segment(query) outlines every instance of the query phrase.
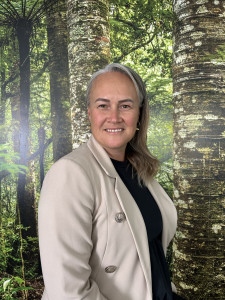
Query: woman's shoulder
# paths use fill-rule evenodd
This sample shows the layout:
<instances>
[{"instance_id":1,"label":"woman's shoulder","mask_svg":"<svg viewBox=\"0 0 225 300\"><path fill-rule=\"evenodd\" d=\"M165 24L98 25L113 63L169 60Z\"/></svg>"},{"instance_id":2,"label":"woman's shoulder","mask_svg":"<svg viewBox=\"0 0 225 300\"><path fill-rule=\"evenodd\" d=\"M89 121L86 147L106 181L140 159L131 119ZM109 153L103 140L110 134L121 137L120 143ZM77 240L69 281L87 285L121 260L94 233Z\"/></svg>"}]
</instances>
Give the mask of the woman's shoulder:
<instances>
[{"instance_id":1,"label":"woman's shoulder","mask_svg":"<svg viewBox=\"0 0 225 300\"><path fill-rule=\"evenodd\" d=\"M93 156L87 145L87 143L83 143L85 144L81 144L78 148L75 149L71 152L59 159L59 161L64 160L68 160L74 163L75 163L79 164L84 165L92 160L93 160Z\"/></svg>"},{"instance_id":2,"label":"woman's shoulder","mask_svg":"<svg viewBox=\"0 0 225 300\"><path fill-rule=\"evenodd\" d=\"M66 174L71 174L75 175L76 173L81 174L79 173L84 173L88 174L89 171L94 163L94 159L92 154L85 143L66 155L62 157L51 166L46 175L48 175L48 176L52 174L61 173L61 175Z\"/></svg>"}]
</instances>

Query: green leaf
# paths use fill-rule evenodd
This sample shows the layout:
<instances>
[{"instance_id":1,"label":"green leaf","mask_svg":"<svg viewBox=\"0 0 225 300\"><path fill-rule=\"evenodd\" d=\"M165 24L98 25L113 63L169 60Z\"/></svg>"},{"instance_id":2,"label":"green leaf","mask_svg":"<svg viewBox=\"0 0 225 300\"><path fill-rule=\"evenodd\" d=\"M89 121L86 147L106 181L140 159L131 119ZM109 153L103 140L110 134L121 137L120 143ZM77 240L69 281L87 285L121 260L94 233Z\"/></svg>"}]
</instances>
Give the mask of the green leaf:
<instances>
[{"instance_id":1,"label":"green leaf","mask_svg":"<svg viewBox=\"0 0 225 300\"><path fill-rule=\"evenodd\" d=\"M17 293L19 291L30 290L34 290L34 288L30 287L18 287L13 289L13 293Z\"/></svg>"},{"instance_id":2,"label":"green leaf","mask_svg":"<svg viewBox=\"0 0 225 300\"><path fill-rule=\"evenodd\" d=\"M21 286L24 282L24 280L22 278L18 277L14 277L14 281L15 281Z\"/></svg>"}]
</instances>

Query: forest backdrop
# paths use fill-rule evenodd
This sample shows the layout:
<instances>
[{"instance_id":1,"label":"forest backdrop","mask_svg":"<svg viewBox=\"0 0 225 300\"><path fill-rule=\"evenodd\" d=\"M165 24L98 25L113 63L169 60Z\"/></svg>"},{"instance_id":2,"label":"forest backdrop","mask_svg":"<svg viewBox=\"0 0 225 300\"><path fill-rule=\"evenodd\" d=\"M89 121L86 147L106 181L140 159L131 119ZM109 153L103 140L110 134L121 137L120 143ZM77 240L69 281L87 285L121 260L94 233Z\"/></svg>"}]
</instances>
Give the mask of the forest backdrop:
<instances>
[{"instance_id":1,"label":"forest backdrop","mask_svg":"<svg viewBox=\"0 0 225 300\"><path fill-rule=\"evenodd\" d=\"M161 168L157 178L174 201L178 211L178 230L168 257L171 267L171 275L180 294L187 299L223 299L225 291L224 227L225 189L225 88L224 80L225 60L225 1L200 0L196 1L170 0L94 0L47 0L1 0L0 5L0 79L1 83L0 110L0 272L1 281L0 294L3 299L41 299L42 284L37 235L37 210L40 191L44 176L52 164L88 138L90 131L86 110L85 93L88 80L93 73L110 62L117 62L130 66L140 74L146 85L150 102L151 116L148 135L149 150L161 160ZM35 290L26 290L25 286L33 286Z\"/></svg>"}]
</instances>

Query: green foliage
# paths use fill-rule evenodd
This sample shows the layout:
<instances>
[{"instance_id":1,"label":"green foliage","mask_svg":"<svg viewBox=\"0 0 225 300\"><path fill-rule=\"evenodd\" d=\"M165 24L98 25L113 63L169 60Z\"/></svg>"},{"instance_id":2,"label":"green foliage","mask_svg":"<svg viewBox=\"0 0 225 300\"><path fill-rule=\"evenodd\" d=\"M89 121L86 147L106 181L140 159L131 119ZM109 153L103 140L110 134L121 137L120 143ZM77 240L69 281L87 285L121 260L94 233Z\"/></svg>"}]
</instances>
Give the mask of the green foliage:
<instances>
[{"instance_id":1,"label":"green foliage","mask_svg":"<svg viewBox=\"0 0 225 300\"><path fill-rule=\"evenodd\" d=\"M173 177L172 166L172 149L173 133L171 117L171 113L166 114L161 112L161 114L156 114L152 117L151 122L148 133L148 146L150 150L161 162L161 166L158 174L157 175L157 179L167 192L172 199L173 193L173 185L172 181Z\"/></svg>"},{"instance_id":2,"label":"green foliage","mask_svg":"<svg viewBox=\"0 0 225 300\"><path fill-rule=\"evenodd\" d=\"M35 278L38 276L38 272L37 272L39 265L39 248L38 237L28 237L28 239L27 240L23 239L23 256L25 260L24 262L25 266L25 277L31 279ZM20 274L20 266L18 266L18 274Z\"/></svg>"},{"instance_id":3,"label":"green foliage","mask_svg":"<svg viewBox=\"0 0 225 300\"><path fill-rule=\"evenodd\" d=\"M5 88L5 93L4 98L0 98L0 116L5 116L5 123L0 123L1 137L3 142L0 146L0 154L1 192L0 199L1 203L0 208L0 233L1 237L0 252L0 272L6 272L18 276L23 276L21 268L22 268L21 246L25 261L25 277L32 278L37 275L38 255L38 242L37 238L30 238L26 241L21 239L20 230L26 230L18 225L19 221L17 211L17 183L19 173L27 173L32 174L32 181L28 184L35 185L34 189L37 203L40 189L39 160L38 150L40 146L38 136L38 129L44 128L48 140L51 136L51 122L50 118L51 114L49 88L48 59L47 38L46 25L44 15L44 11L41 7L45 1L47 6L55 0L46 1L42 0L16 1L2 0L0 7L0 46L0 71L6 78L0 77L2 90L3 92ZM20 85L19 80L19 59L18 42L16 38L15 24L10 21L23 18L25 16L31 19L34 25L30 41L31 81L31 95L29 119L30 128L29 137L29 148L30 154L37 153L33 158L32 162L28 159L29 171L27 167L16 164L19 160L19 145L18 141L19 134L18 130L21 120L19 117L19 89ZM52 149L51 146L45 151L44 163L46 171L52 162ZM1 104L3 100L5 103L5 109Z\"/></svg>"},{"instance_id":4,"label":"green foliage","mask_svg":"<svg viewBox=\"0 0 225 300\"><path fill-rule=\"evenodd\" d=\"M8 265L10 259L12 259L14 263L16 259L15 255L12 255L13 249L13 245L15 245L15 241L18 241L18 236L19 235L15 234L14 230L9 230L11 229L5 230L6 229L1 229L1 236L2 238L0 250L0 268L1 272L6 272ZM7 234L12 234L9 236L5 234Z\"/></svg>"},{"instance_id":5,"label":"green foliage","mask_svg":"<svg viewBox=\"0 0 225 300\"><path fill-rule=\"evenodd\" d=\"M139 62L142 64L151 68L158 65L164 66L162 70L165 72L170 72L171 65L172 61L171 50L169 47L171 45L172 35L172 23L173 19L172 6L172 0L160 0L162 1L154 0L149 1L147 0L137 0L133 1L125 0L116 0L111 2L111 44L112 60L115 62L120 62L126 60L128 55L133 55L136 51L140 49L139 56ZM146 54L140 53L144 50Z\"/></svg>"},{"instance_id":6,"label":"green foliage","mask_svg":"<svg viewBox=\"0 0 225 300\"><path fill-rule=\"evenodd\" d=\"M11 27L15 26L16 25L15 20L23 19L29 21L27 20L31 20L33 24L38 23L45 13L45 9L48 9L53 4L57 2L57 0L47 0L49 1L41 0L31 0L27 1L19 0L21 1L15 0L1 0L0 10L1 20L0 25L7 25Z\"/></svg>"},{"instance_id":7,"label":"green foliage","mask_svg":"<svg viewBox=\"0 0 225 300\"><path fill-rule=\"evenodd\" d=\"M10 146L9 144L2 144L4 145L0 145L0 172L2 171L6 171L14 175L20 173L24 173L28 170L27 167L15 163L16 160L19 160L19 154L14 152L9 152Z\"/></svg>"},{"instance_id":8,"label":"green foliage","mask_svg":"<svg viewBox=\"0 0 225 300\"><path fill-rule=\"evenodd\" d=\"M0 233L2 238L0 246L0 268L1 272L6 272L10 269L13 269L14 273L14 274L21 275L21 260L19 251L20 245L20 237L18 229L18 227L14 224L13 220L14 216L10 214L9 215L9 211L5 218L3 218L2 223L2 227Z\"/></svg>"},{"instance_id":9,"label":"green foliage","mask_svg":"<svg viewBox=\"0 0 225 300\"><path fill-rule=\"evenodd\" d=\"M25 277L30 279L35 277L38 275L37 272L39 261L38 238L27 237L29 240L21 239L20 231L29 229L19 225L15 225L13 221L13 216L8 214L6 218L3 218L2 223L2 227L0 230L1 239L0 250L0 272L9 272L15 276L22 276L23 274L22 270L21 251L22 249L23 258L25 258L25 263L24 261L25 269Z\"/></svg>"},{"instance_id":10,"label":"green foliage","mask_svg":"<svg viewBox=\"0 0 225 300\"><path fill-rule=\"evenodd\" d=\"M19 300L18 296L18 292L19 293L29 290L33 289L33 288L25 286L25 282L22 278L14 276L13 276L9 278L2 278L2 280L0 282L0 293L1 299L8 300Z\"/></svg>"}]
</instances>

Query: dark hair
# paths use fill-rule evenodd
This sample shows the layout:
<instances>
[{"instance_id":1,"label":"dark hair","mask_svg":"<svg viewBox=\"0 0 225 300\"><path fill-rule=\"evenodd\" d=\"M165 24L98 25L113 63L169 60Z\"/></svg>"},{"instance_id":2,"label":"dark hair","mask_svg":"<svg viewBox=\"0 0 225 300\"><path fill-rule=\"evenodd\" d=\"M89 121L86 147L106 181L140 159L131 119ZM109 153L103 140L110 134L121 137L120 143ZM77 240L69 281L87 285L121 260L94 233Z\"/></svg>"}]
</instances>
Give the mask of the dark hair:
<instances>
[{"instance_id":1,"label":"dark hair","mask_svg":"<svg viewBox=\"0 0 225 300\"><path fill-rule=\"evenodd\" d=\"M87 105L91 104L90 103L90 94L93 83L96 78L100 75L109 72L119 72L124 74L130 78L134 84L136 89L139 100L140 105L140 112L138 124L138 129L133 137L127 146L125 155L137 172L139 181L140 184L142 179L146 184L152 176L156 175L159 166L159 162L157 158L152 155L149 151L147 145L147 133L149 122L149 104L146 90L145 85L140 77L134 70L129 67L116 63L111 63L104 68L94 73L88 85L87 92Z\"/></svg>"}]
</instances>

